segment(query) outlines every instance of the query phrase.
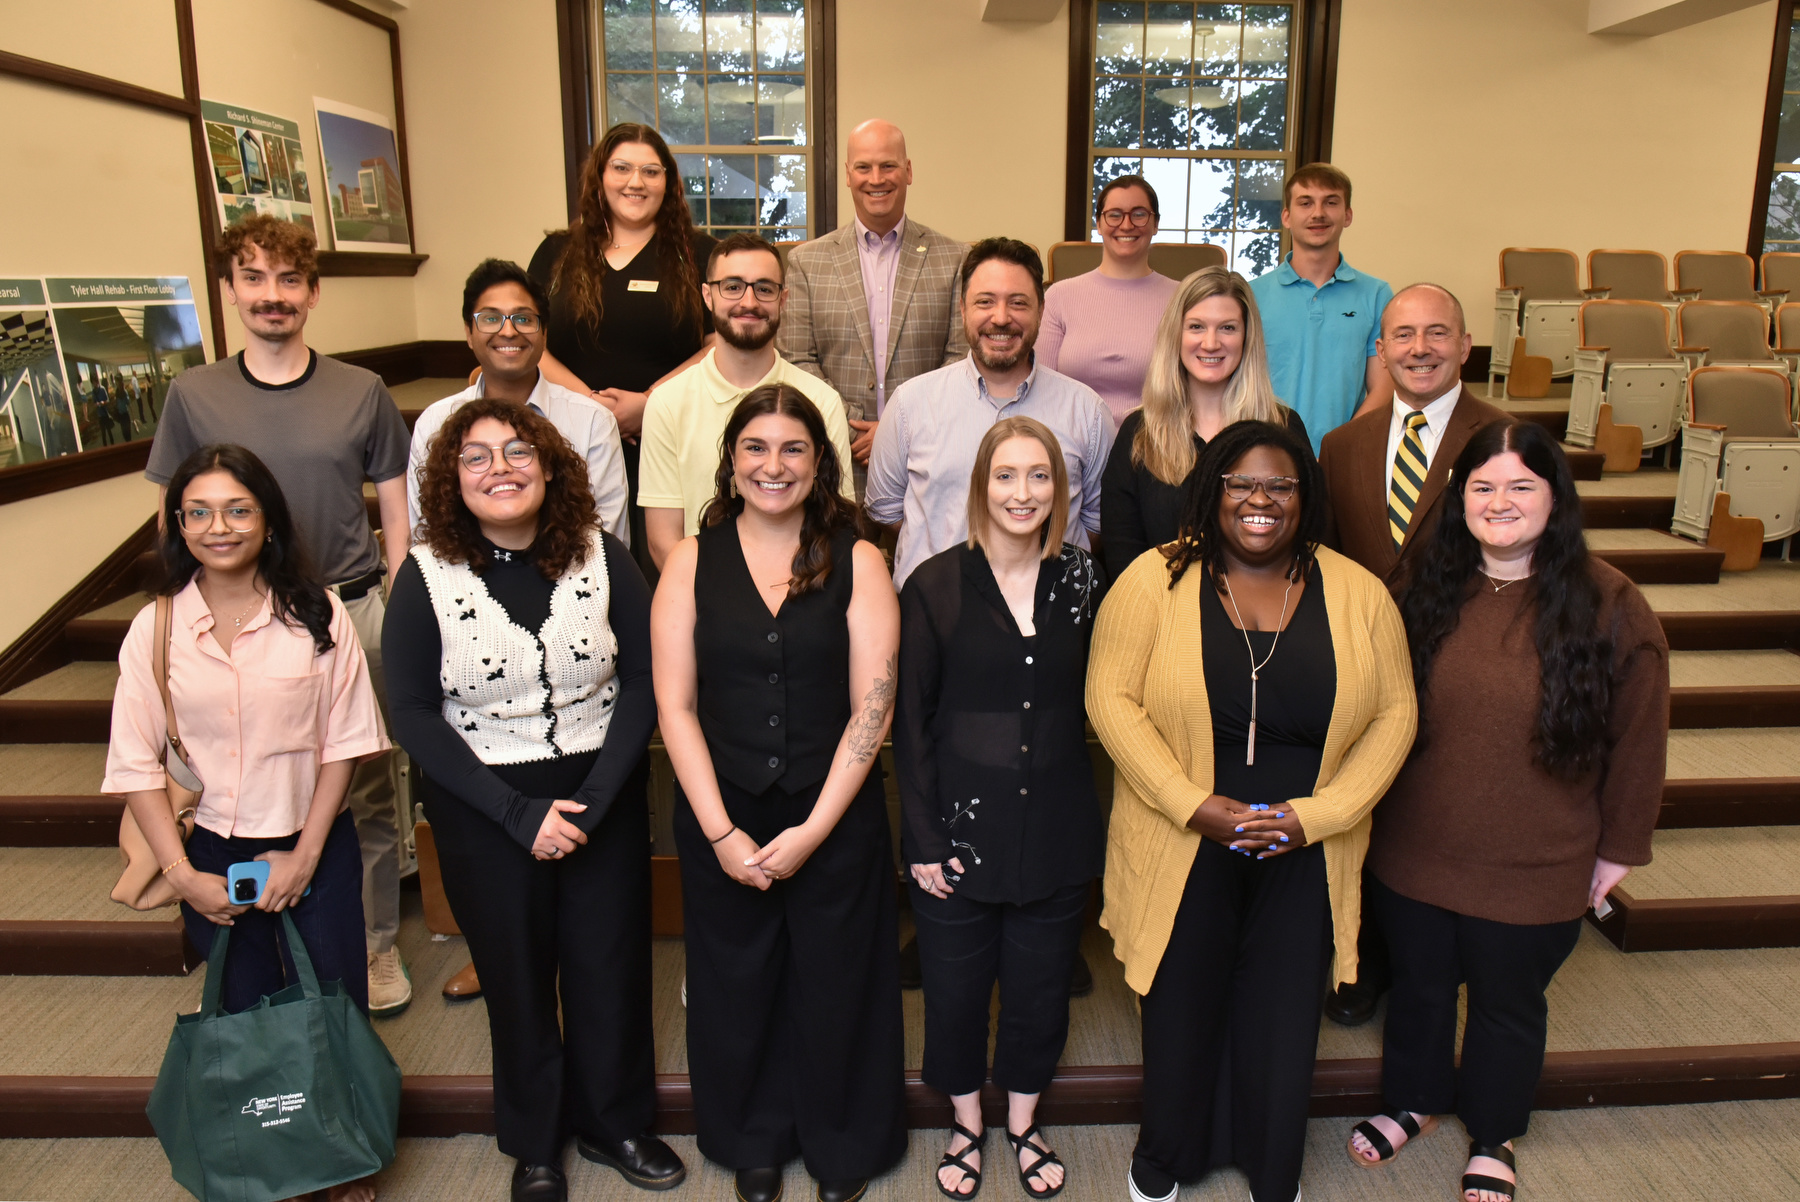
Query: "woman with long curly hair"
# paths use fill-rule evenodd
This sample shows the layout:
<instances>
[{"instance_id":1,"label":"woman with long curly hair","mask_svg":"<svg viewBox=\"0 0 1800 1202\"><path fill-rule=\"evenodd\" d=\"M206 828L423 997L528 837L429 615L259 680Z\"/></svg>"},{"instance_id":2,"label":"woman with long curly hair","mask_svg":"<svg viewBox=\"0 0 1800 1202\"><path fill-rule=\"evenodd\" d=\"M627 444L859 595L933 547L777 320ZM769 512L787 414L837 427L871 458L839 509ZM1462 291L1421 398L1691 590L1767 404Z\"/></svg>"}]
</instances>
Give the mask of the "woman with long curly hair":
<instances>
[{"instance_id":1,"label":"woman with long curly hair","mask_svg":"<svg viewBox=\"0 0 1800 1202\"><path fill-rule=\"evenodd\" d=\"M1472 1141L1462 1187L1467 1202L1511 1202L1517 1183L1512 1141L1526 1132L1545 1050L1548 984L1578 942L1582 916L1638 865L1648 863L1662 793L1668 720L1668 649L1659 621L1634 583L1586 549L1576 486L1559 446L1541 426L1509 420L1482 427L1457 457L1446 488L1441 519L1403 594L1402 608L1421 713L1418 744L1378 810L1369 857L1373 893L1366 919L1378 922L1391 948L1394 982L1387 1013L1383 1062L1384 1113L1355 1125L1350 1154L1362 1165L1385 1164L1408 1140L1435 1130L1437 1113L1457 1112ZM1467 1023L1457 1065L1458 990L1467 982Z\"/></svg>"},{"instance_id":2,"label":"woman with long curly hair","mask_svg":"<svg viewBox=\"0 0 1800 1202\"><path fill-rule=\"evenodd\" d=\"M702 515L700 532L677 543L666 559L653 610L654 675L661 729L677 782L674 830L680 852L687 954L687 1044L700 1151L735 1172L741 1202L773 1202L782 1192L782 1165L798 1153L817 1182L820 1202L850 1202L905 1153L896 893L884 791L874 760L890 723L896 690L899 608L882 553L860 537L858 509L839 493L844 472L817 406L789 385L753 389L735 408L722 437L715 495Z\"/></svg>"},{"instance_id":3,"label":"woman with long curly hair","mask_svg":"<svg viewBox=\"0 0 1800 1202\"><path fill-rule=\"evenodd\" d=\"M1416 711L1400 614L1379 579L1320 543L1326 524L1324 481L1308 444L1285 426L1247 420L1228 426L1209 441L1191 487L1181 537L1161 554L1142 554L1114 584L1098 614L1086 691L1088 715L1117 767L1101 917L1141 1005L1144 1074L1142 1122L1127 1185L1134 1202L1172 1202L1180 1185L1230 1163L1244 1170L1255 1202L1292 1202L1298 1192L1323 998L1330 983L1355 978L1361 860L1369 840L1370 811L1398 772L1413 740Z\"/></svg>"},{"instance_id":4,"label":"woman with long curly hair","mask_svg":"<svg viewBox=\"0 0 1800 1202\"><path fill-rule=\"evenodd\" d=\"M587 156L580 175L577 213L567 229L548 234L533 255L527 272L550 293L546 352L540 365L547 380L597 400L614 414L623 438L630 493L631 543L647 573L651 570L641 508L635 502L638 483L638 440L649 389L696 360L712 336L701 293L704 269L716 240L694 228L676 160L661 135L642 123L620 123L609 129Z\"/></svg>"},{"instance_id":5,"label":"woman with long curly hair","mask_svg":"<svg viewBox=\"0 0 1800 1202\"><path fill-rule=\"evenodd\" d=\"M600 528L585 464L550 422L520 404L484 397L457 409L430 444L421 476L422 537L397 575L382 636L395 734L418 768L415 786L435 836L446 895L482 982L490 1021L496 1130L501 1151L515 1158L513 1202L563 1202L563 1144L573 1134L580 1154L645 1188L673 1187L686 1171L673 1151L650 1133L655 1091L651 1010L648 821L641 788L629 788L656 719L649 660L649 589L623 544Z\"/></svg>"}]
</instances>

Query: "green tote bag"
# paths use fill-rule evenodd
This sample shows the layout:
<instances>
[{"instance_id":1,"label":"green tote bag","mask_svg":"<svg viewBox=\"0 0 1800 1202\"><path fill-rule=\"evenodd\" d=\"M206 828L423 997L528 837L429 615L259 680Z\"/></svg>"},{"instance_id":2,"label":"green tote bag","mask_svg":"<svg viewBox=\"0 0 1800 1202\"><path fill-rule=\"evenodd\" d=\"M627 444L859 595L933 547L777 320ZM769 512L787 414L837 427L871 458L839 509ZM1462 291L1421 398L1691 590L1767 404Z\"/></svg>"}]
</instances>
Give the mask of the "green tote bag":
<instances>
[{"instance_id":1,"label":"green tote bag","mask_svg":"<svg viewBox=\"0 0 1800 1202\"><path fill-rule=\"evenodd\" d=\"M231 928L219 926L209 958L200 1012L178 1017L146 1111L170 1162L173 1178L203 1202L272 1202L358 1179L383 1169L395 1156L401 1084L399 1066L339 981L320 983L291 915L282 913L283 928L300 980L237 1015L221 1010L221 981Z\"/></svg>"}]
</instances>

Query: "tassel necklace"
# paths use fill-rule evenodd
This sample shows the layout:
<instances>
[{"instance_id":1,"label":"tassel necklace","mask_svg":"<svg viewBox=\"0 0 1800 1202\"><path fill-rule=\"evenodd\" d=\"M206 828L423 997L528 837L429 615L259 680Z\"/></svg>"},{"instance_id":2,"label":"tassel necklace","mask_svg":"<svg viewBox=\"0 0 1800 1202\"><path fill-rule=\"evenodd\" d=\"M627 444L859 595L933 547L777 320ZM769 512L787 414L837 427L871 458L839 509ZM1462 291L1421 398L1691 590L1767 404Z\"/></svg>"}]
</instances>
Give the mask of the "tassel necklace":
<instances>
[{"instance_id":1,"label":"tassel necklace","mask_svg":"<svg viewBox=\"0 0 1800 1202\"><path fill-rule=\"evenodd\" d=\"M1283 604L1270 652L1258 663L1240 612L1236 606L1234 594L1227 579L1226 584L1227 597L1231 601L1240 632L1243 636L1251 663L1252 698L1245 766L1253 766L1256 745L1258 685L1260 671L1267 666L1276 651L1285 622L1289 598L1295 581L1291 580L1284 594Z\"/></svg>"}]
</instances>

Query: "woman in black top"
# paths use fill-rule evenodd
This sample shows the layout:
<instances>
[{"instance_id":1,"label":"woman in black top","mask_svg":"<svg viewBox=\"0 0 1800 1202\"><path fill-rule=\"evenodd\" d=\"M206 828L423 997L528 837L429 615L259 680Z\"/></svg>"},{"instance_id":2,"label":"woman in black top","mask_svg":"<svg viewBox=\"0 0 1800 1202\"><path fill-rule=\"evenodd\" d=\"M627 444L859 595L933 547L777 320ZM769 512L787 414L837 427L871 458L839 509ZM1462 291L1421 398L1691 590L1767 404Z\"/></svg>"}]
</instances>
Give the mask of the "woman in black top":
<instances>
[{"instance_id":1,"label":"woman in black top","mask_svg":"<svg viewBox=\"0 0 1800 1202\"><path fill-rule=\"evenodd\" d=\"M1186 489L1207 442L1226 426L1246 418L1284 425L1303 444L1309 439L1301 418L1276 399L1268 371L1264 337L1254 296L1243 277L1222 267L1207 267L1188 276L1164 313L1156 335L1140 408L1125 416L1102 476L1102 545L1107 573L1117 579L1144 550L1176 540L1184 513Z\"/></svg>"},{"instance_id":2,"label":"woman in black top","mask_svg":"<svg viewBox=\"0 0 1800 1202\"><path fill-rule=\"evenodd\" d=\"M546 350L540 366L547 379L603 403L616 417L623 442L630 494L631 543L645 572L653 574L638 496L638 436L649 389L697 360L710 335L701 292L702 277L715 240L694 229L676 161L658 132L642 124L622 123L612 127L590 153L581 171L579 209L569 228L546 236L532 257L527 272L550 292Z\"/></svg>"},{"instance_id":3,"label":"woman in black top","mask_svg":"<svg viewBox=\"0 0 1800 1202\"><path fill-rule=\"evenodd\" d=\"M1008 1139L1016 1149L1024 1189L1040 1199L1061 1191L1065 1170L1033 1121L1039 1093L1049 1083L1067 1037L1069 984L1092 882L1103 866L1105 836L1085 740L1084 685L1097 586L1088 553L1062 540L1068 515L1066 466L1056 435L1035 419L1013 416L991 426L979 446L969 488L969 541L930 558L912 573L902 593L902 663L894 741L923 975L926 1033L923 1080L953 1097L952 1141L937 1170L939 1190L954 1198L971 1198L980 1185L980 1153L986 1139L979 1090L987 1075L988 1007L997 978L1003 1001L992 1077L1009 1095Z\"/></svg>"},{"instance_id":4,"label":"woman in black top","mask_svg":"<svg viewBox=\"0 0 1800 1202\"><path fill-rule=\"evenodd\" d=\"M688 1051L700 1150L735 1171L739 1199L772 1202L781 1192L781 1165L798 1152L817 1181L820 1202L849 1202L905 1152L897 918L884 790L872 768L893 709L900 614L883 556L858 536L858 510L839 493L842 472L816 406L792 386L767 385L744 397L726 425L715 488L697 536L678 543L666 562L653 607L654 675L661 729L677 779L675 826L682 875L687 955Z\"/></svg>"},{"instance_id":5,"label":"woman in black top","mask_svg":"<svg viewBox=\"0 0 1800 1202\"><path fill-rule=\"evenodd\" d=\"M649 589L622 544L600 530L585 465L547 420L520 405L485 398L459 408L434 440L423 468L420 495L423 536L397 575L382 634L394 733L419 770L415 784L436 839L446 895L484 986L492 1038L495 1117L499 1148L515 1158L513 1202L561 1202L567 1191L561 1167L564 1141L573 1133L584 1158L613 1166L636 1185L666 1189L685 1175L680 1159L649 1131L654 1109L649 925L648 821L640 787L628 788L656 720L649 661Z\"/></svg>"}]
</instances>

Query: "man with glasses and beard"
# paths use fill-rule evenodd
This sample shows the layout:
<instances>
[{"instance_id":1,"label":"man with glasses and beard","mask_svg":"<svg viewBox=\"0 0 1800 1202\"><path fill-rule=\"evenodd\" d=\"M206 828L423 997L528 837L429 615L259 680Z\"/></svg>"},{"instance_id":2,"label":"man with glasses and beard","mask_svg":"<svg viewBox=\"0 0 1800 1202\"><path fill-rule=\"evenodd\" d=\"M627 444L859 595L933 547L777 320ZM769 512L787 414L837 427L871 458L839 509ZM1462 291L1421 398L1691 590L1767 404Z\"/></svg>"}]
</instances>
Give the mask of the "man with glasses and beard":
<instances>
[{"instance_id":1,"label":"man with glasses and beard","mask_svg":"<svg viewBox=\"0 0 1800 1202\"><path fill-rule=\"evenodd\" d=\"M721 342L696 363L651 392L643 420L638 503L643 508L651 558L659 570L680 539L697 534L702 508L715 495L721 436L737 404L752 390L771 384L786 384L798 390L817 406L844 473L842 492L854 501L849 432L843 401L830 385L779 357L774 344L786 298L783 263L774 245L750 233L736 233L719 242L709 257L702 291Z\"/></svg>"},{"instance_id":2,"label":"man with glasses and beard","mask_svg":"<svg viewBox=\"0 0 1800 1202\"><path fill-rule=\"evenodd\" d=\"M206 444L237 444L254 452L274 475L290 505L298 539L319 579L338 595L354 624L384 716L386 699L380 641L385 613L383 547L389 576L405 561L409 545L406 501L407 429L385 385L376 374L317 353L305 344L303 329L320 296L316 240L311 230L261 213L224 230L214 256L225 302L236 309L245 330L245 349L233 357L187 370L170 383L145 474L164 489L185 457ZM400 825L392 755L358 765L348 793L361 847L371 1015L396 1015L410 1003L413 991L395 942L399 925ZM370 527L363 492L365 480L374 484L380 512L381 541Z\"/></svg>"}]
</instances>

